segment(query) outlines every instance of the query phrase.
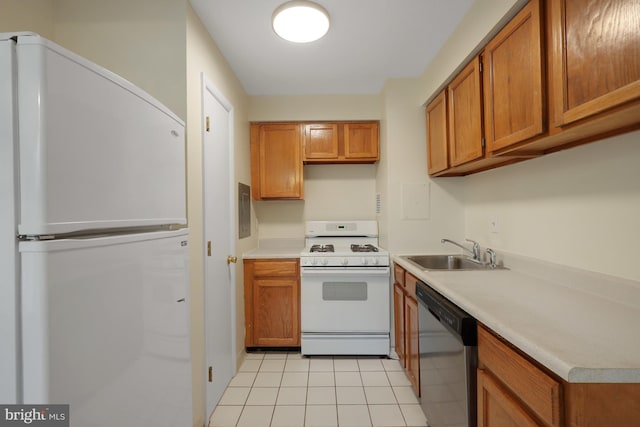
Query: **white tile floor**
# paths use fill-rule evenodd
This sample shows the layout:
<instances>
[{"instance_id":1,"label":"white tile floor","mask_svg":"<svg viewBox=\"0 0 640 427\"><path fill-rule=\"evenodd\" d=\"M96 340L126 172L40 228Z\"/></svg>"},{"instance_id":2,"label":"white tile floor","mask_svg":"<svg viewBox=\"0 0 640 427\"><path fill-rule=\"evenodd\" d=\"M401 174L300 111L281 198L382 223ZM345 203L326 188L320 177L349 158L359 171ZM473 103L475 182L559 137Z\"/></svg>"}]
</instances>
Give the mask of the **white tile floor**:
<instances>
[{"instance_id":1,"label":"white tile floor","mask_svg":"<svg viewBox=\"0 0 640 427\"><path fill-rule=\"evenodd\" d=\"M414 427L427 426L427 422L407 377L398 361L377 358L323 357L303 357L298 353L269 353L250 353L223 395L210 420L209 427L355 427L376 426L399 427L409 426Z\"/></svg>"}]
</instances>

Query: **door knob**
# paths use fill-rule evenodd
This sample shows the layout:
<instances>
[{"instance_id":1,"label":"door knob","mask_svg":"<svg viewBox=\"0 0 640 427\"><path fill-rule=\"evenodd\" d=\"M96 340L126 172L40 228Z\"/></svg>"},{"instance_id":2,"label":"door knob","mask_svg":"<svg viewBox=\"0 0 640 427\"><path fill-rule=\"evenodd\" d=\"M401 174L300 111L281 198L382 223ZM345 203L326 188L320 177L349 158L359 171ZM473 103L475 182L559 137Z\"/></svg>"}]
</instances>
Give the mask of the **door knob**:
<instances>
[{"instance_id":1,"label":"door knob","mask_svg":"<svg viewBox=\"0 0 640 427\"><path fill-rule=\"evenodd\" d=\"M233 263L237 263L237 257L235 256L227 256L227 264Z\"/></svg>"}]
</instances>

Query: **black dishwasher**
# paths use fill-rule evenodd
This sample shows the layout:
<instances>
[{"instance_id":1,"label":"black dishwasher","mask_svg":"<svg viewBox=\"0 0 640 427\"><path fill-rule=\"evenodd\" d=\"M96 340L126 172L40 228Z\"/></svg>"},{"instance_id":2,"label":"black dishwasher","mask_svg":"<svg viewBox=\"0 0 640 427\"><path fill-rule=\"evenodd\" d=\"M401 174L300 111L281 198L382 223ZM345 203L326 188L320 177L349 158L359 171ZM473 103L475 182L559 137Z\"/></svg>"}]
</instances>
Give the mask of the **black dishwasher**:
<instances>
[{"instance_id":1,"label":"black dishwasher","mask_svg":"<svg viewBox=\"0 0 640 427\"><path fill-rule=\"evenodd\" d=\"M420 376L421 405L427 418L430 427L476 427L477 422L476 393L477 345L477 327L475 319L424 283L416 282L416 293L419 304L419 328Z\"/></svg>"}]
</instances>

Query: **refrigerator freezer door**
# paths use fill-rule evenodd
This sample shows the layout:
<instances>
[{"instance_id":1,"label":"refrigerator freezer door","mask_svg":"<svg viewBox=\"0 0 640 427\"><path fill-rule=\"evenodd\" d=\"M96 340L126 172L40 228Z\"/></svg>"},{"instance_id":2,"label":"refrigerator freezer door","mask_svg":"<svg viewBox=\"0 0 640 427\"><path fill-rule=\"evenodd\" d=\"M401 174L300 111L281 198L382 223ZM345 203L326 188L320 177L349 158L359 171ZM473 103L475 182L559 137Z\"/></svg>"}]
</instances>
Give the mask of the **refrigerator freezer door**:
<instances>
[{"instance_id":1,"label":"refrigerator freezer door","mask_svg":"<svg viewBox=\"0 0 640 427\"><path fill-rule=\"evenodd\" d=\"M192 424L190 338L188 314L188 263L187 230L99 238L20 243L23 280L22 314L23 332L24 401L30 403L70 403L71 426L184 426Z\"/></svg>"},{"instance_id":2,"label":"refrigerator freezer door","mask_svg":"<svg viewBox=\"0 0 640 427\"><path fill-rule=\"evenodd\" d=\"M21 208L19 233L25 235L42 235L111 228L149 226L178 223L186 225L185 190L185 152L184 123L164 106L140 89L116 75L40 37L23 36L18 38L16 50L17 54L20 151Z\"/></svg>"}]
</instances>

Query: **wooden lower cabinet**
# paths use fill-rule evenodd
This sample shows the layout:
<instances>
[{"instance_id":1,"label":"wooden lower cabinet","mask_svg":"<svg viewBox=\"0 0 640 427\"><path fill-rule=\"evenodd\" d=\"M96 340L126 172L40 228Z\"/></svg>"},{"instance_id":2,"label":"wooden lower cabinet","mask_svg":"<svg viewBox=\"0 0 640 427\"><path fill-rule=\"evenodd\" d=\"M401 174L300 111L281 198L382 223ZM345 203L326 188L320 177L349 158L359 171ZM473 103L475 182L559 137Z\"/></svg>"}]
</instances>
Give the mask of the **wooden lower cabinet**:
<instances>
[{"instance_id":1,"label":"wooden lower cabinet","mask_svg":"<svg viewBox=\"0 0 640 427\"><path fill-rule=\"evenodd\" d=\"M478 427L515 427L526 426L569 427L638 426L640 418L640 383L569 383L546 372L534 361L484 327L478 326L477 410L478 409Z\"/></svg>"},{"instance_id":2,"label":"wooden lower cabinet","mask_svg":"<svg viewBox=\"0 0 640 427\"><path fill-rule=\"evenodd\" d=\"M395 350L399 357L399 361L404 368L407 375L411 383L415 393L419 396L420 390L420 371L418 323L418 306L415 293L415 283L417 279L398 265L394 264L394 316Z\"/></svg>"},{"instance_id":3,"label":"wooden lower cabinet","mask_svg":"<svg viewBox=\"0 0 640 427\"><path fill-rule=\"evenodd\" d=\"M405 293L402 285L394 282L394 302L395 348L396 353L402 366L406 368L405 353L405 312L404 308L405 302Z\"/></svg>"},{"instance_id":4,"label":"wooden lower cabinet","mask_svg":"<svg viewBox=\"0 0 640 427\"><path fill-rule=\"evenodd\" d=\"M560 383L532 363L513 349L501 341L485 328L479 327L478 332L478 338L479 378L482 375L491 377L502 384L505 389L510 391L505 394L513 400L512 404L521 406L523 411L528 412L540 421L540 425L555 426L561 426L560 405ZM479 391L478 409L482 408L487 403L482 400L484 396Z\"/></svg>"},{"instance_id":5,"label":"wooden lower cabinet","mask_svg":"<svg viewBox=\"0 0 640 427\"><path fill-rule=\"evenodd\" d=\"M540 425L532 418L531 418L509 391L505 388L486 371L479 369L477 378L478 390L478 427L515 427L536 426Z\"/></svg>"},{"instance_id":6,"label":"wooden lower cabinet","mask_svg":"<svg viewBox=\"0 0 640 427\"><path fill-rule=\"evenodd\" d=\"M245 347L295 347L300 346L300 292L299 259L251 259L244 261L245 333Z\"/></svg>"},{"instance_id":7,"label":"wooden lower cabinet","mask_svg":"<svg viewBox=\"0 0 640 427\"><path fill-rule=\"evenodd\" d=\"M406 365L405 369L416 395L420 395L420 365L418 325L418 304L414 296L407 295L405 299L405 334L406 346L405 351Z\"/></svg>"}]
</instances>

